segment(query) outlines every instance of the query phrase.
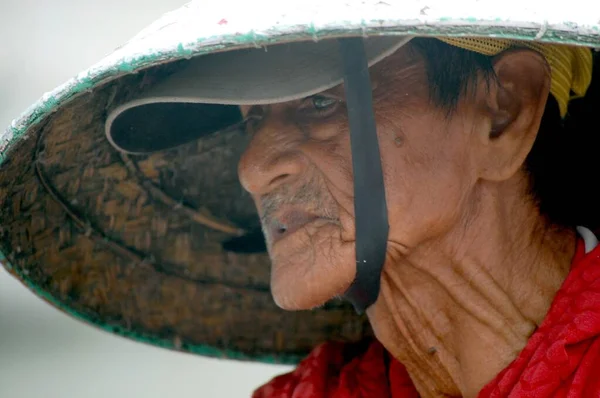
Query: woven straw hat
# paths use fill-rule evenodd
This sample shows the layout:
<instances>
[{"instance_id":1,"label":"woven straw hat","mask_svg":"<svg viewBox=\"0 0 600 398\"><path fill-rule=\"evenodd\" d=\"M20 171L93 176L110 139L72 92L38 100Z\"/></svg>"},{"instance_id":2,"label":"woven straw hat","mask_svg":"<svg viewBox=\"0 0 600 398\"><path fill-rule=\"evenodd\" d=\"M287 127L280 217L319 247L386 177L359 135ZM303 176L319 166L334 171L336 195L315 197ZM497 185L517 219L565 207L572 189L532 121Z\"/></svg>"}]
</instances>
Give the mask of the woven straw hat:
<instances>
[{"instance_id":1,"label":"woven straw hat","mask_svg":"<svg viewBox=\"0 0 600 398\"><path fill-rule=\"evenodd\" d=\"M507 3L485 0L449 1L391 0L274 2L261 0L250 2L222 0L218 2L195 1L162 17L112 54L43 97L0 135L0 262L36 294L76 318L121 335L163 347L212 356L293 364L322 340L357 341L372 333L367 321L342 300L313 311L285 312L274 306L269 289L269 265L254 205L237 180L237 162L248 141L239 124L237 104L280 101L316 92L341 82L338 61L330 49L335 37L364 36L369 63L377 62L414 36L437 37L469 49L475 42L459 42L466 37L504 39L496 50L474 49L481 52L503 50L516 40L541 49L551 44L584 49L600 46L600 6L584 1L554 3L535 1ZM579 66L568 67L566 73L569 84L555 89L577 96ZM568 65L588 65L584 53L582 62L577 49Z\"/></svg>"}]
</instances>

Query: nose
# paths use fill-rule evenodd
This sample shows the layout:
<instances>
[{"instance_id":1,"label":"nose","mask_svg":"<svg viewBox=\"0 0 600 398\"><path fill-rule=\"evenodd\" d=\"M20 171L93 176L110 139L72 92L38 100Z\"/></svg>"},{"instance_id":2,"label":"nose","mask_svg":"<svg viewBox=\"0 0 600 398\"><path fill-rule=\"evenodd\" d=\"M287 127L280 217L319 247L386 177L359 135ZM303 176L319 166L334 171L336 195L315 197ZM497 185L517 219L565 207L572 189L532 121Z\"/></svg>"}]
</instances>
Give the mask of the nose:
<instances>
[{"instance_id":1,"label":"nose","mask_svg":"<svg viewBox=\"0 0 600 398\"><path fill-rule=\"evenodd\" d=\"M306 170L307 160L298 148L304 139L301 131L285 114L289 115L282 106L272 106L270 110L256 127L253 136L238 165L238 173L241 184L248 192L254 195L262 195L274 190L281 185L290 183L297 179Z\"/></svg>"}]
</instances>

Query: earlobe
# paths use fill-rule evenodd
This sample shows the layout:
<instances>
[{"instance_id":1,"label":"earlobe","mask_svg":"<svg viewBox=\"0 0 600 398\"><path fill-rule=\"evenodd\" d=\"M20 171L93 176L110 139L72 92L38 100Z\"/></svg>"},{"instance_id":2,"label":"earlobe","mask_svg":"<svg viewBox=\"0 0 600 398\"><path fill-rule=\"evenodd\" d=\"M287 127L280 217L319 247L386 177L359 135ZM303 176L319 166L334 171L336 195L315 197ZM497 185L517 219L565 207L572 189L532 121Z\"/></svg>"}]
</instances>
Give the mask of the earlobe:
<instances>
[{"instance_id":1,"label":"earlobe","mask_svg":"<svg viewBox=\"0 0 600 398\"><path fill-rule=\"evenodd\" d=\"M541 54L527 49L517 49L504 52L495 57L493 61L495 76L495 80L490 83L490 88L486 92L487 113L489 130L481 139L484 143L481 153L480 162L481 178L498 181L509 179L521 168L536 139L550 89L550 70L547 63Z\"/></svg>"}]
</instances>

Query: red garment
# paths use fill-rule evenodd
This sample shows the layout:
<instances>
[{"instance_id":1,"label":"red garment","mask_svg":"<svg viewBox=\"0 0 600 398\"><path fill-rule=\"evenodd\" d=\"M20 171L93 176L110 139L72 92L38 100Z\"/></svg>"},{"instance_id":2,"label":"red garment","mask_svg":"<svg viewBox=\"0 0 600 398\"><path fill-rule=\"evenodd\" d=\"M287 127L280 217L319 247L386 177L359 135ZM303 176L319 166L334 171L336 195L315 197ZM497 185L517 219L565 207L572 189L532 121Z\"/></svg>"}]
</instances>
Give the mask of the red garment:
<instances>
[{"instance_id":1,"label":"red garment","mask_svg":"<svg viewBox=\"0 0 600 398\"><path fill-rule=\"evenodd\" d=\"M572 269L556 296L546 317L518 357L480 392L479 397L600 397L600 245L585 255L584 244L580 241L572 265ZM326 343L318 347L292 372L277 377L254 392L253 398L371 398L412 398L418 395L404 367L387 353L380 343L375 341L364 345L346 345L334 343Z\"/></svg>"}]
</instances>

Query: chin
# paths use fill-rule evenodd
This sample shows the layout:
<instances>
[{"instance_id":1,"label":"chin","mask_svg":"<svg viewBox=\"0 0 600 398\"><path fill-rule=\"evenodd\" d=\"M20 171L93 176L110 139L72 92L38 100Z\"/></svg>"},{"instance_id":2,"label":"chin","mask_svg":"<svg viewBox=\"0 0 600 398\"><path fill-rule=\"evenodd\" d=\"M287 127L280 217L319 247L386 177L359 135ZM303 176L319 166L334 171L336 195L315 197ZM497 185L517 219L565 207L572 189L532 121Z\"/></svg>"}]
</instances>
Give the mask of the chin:
<instances>
[{"instance_id":1,"label":"chin","mask_svg":"<svg viewBox=\"0 0 600 398\"><path fill-rule=\"evenodd\" d=\"M342 272L336 273L332 271L338 267L319 268L306 271L307 264L275 264L272 270L271 283L271 292L276 305L282 309L290 311L307 310L315 309L321 307L331 300L342 296L351 284L352 278L343 278ZM306 269L301 271L301 267Z\"/></svg>"},{"instance_id":2,"label":"chin","mask_svg":"<svg viewBox=\"0 0 600 398\"><path fill-rule=\"evenodd\" d=\"M279 240L272 245L269 251L272 265L271 270L271 290L275 303L281 308L287 310L307 310L319 307L336 297L342 296L349 287L355 276L355 267L354 244L343 242L340 238L340 230L338 225L330 222L319 222L300 230L286 238Z\"/></svg>"},{"instance_id":3,"label":"chin","mask_svg":"<svg viewBox=\"0 0 600 398\"><path fill-rule=\"evenodd\" d=\"M323 300L315 300L310 297L303 296L295 294L289 291L282 294L273 291L272 295L275 303L278 307L284 310L289 311L293 311L312 310L317 309L322 307L330 300L337 296L331 296L330 298Z\"/></svg>"},{"instance_id":4,"label":"chin","mask_svg":"<svg viewBox=\"0 0 600 398\"><path fill-rule=\"evenodd\" d=\"M276 305L282 309L290 311L307 310L323 305L328 299L317 299L314 294L314 285L312 290L306 282L291 275L280 275L286 272L279 272L273 271L271 282L271 288L272 296Z\"/></svg>"}]
</instances>

